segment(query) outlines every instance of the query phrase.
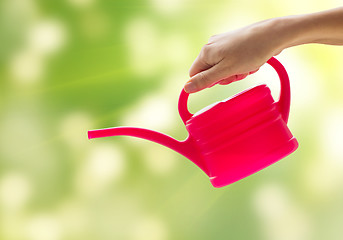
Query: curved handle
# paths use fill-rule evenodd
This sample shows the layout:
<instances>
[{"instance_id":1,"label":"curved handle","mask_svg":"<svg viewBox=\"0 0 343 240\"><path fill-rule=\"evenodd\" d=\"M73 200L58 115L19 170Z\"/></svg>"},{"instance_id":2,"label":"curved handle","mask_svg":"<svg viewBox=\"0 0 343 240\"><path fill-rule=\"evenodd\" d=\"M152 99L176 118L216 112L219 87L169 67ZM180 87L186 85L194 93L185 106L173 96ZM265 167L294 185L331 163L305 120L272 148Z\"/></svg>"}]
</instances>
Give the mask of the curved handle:
<instances>
[{"instance_id":1,"label":"curved handle","mask_svg":"<svg viewBox=\"0 0 343 240\"><path fill-rule=\"evenodd\" d=\"M280 96L278 102L279 111L280 111L282 117L286 124L288 120L290 109L290 99L291 95L290 92L290 84L288 75L286 70L284 67L276 58L272 57L266 62L269 64L275 69L280 79Z\"/></svg>"},{"instance_id":2,"label":"curved handle","mask_svg":"<svg viewBox=\"0 0 343 240\"><path fill-rule=\"evenodd\" d=\"M278 75L279 76L281 85L280 86L281 90L280 91L280 97L278 103L279 110L284 121L287 123L288 121L290 106L290 87L289 78L287 73L284 67L276 58L272 57L266 62L274 68ZM181 118L184 123L194 115L188 111L187 104L189 94L184 91L184 89L182 89L179 99L178 106L178 110Z\"/></svg>"}]
</instances>

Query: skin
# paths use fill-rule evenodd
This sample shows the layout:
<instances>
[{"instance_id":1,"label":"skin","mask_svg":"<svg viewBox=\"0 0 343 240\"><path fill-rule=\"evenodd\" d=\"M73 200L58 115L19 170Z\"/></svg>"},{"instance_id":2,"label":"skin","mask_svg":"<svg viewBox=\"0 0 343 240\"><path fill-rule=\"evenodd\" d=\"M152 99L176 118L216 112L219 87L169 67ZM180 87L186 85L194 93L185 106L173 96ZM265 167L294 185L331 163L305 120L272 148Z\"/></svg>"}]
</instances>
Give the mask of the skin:
<instances>
[{"instance_id":1,"label":"skin","mask_svg":"<svg viewBox=\"0 0 343 240\"><path fill-rule=\"evenodd\" d=\"M185 85L184 90L189 93L193 93L212 86L216 84L228 84L235 81L243 79L248 75L255 72L269 59L273 56L277 55L287 48L294 46L311 43L327 44L332 45L343 45L343 7L333 9L315 13L282 17L270 19L255 23L237 30L232 31L212 36L206 45L204 45L191 67L189 71L190 78Z\"/></svg>"}]
</instances>

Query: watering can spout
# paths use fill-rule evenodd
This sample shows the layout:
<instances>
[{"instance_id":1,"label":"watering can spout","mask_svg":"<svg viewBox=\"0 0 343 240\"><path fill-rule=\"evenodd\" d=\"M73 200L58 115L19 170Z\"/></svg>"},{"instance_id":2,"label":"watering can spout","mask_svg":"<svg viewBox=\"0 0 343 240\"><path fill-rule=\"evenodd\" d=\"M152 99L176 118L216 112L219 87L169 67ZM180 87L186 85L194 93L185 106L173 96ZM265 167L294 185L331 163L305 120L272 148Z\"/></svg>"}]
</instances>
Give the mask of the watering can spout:
<instances>
[{"instance_id":1,"label":"watering can spout","mask_svg":"<svg viewBox=\"0 0 343 240\"><path fill-rule=\"evenodd\" d=\"M183 141L179 141L165 134L155 131L147 129L134 127L115 127L113 128L109 128L93 130L88 131L88 139L107 137L116 136L130 136L144 139L152 141L167 147L175 151L189 159L204 171L208 176L208 170L204 163L202 155L199 150L193 139L189 136Z\"/></svg>"}]
</instances>

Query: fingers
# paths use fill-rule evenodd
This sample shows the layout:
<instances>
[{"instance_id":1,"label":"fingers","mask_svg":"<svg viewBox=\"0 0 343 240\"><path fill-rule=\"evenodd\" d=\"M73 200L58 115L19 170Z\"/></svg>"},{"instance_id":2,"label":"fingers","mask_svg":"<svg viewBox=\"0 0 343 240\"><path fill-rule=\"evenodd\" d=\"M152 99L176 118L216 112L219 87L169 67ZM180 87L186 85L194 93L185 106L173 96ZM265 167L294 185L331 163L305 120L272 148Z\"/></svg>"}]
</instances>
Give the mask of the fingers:
<instances>
[{"instance_id":1,"label":"fingers","mask_svg":"<svg viewBox=\"0 0 343 240\"><path fill-rule=\"evenodd\" d=\"M249 75L256 73L259 69L255 70L245 74L241 74L228 77L219 81L219 84L222 85L226 85L235 81L237 81L241 80L245 78Z\"/></svg>"},{"instance_id":2,"label":"fingers","mask_svg":"<svg viewBox=\"0 0 343 240\"><path fill-rule=\"evenodd\" d=\"M237 75L232 75L234 76L231 76L220 81L219 84L222 85L226 85L235 81L236 81L237 77Z\"/></svg>"},{"instance_id":3,"label":"fingers","mask_svg":"<svg viewBox=\"0 0 343 240\"><path fill-rule=\"evenodd\" d=\"M245 78L249 75L254 73L258 71L259 69L243 74L233 75L229 77L226 77L228 73L227 72L216 70L218 69L218 65L215 66L204 71L202 71L196 74L186 83L185 87L185 91L189 93L193 93L212 86L216 84L217 83L221 85L226 85L233 82L241 80Z\"/></svg>"},{"instance_id":4,"label":"fingers","mask_svg":"<svg viewBox=\"0 0 343 240\"><path fill-rule=\"evenodd\" d=\"M234 72L230 72L230 68L226 67L224 68L219 63L213 66L207 63L202 59L204 59L200 53L194 62L191 67L189 71L189 76L190 74L191 79L186 83L184 88L187 93L193 93L212 86L218 83L222 85L225 85L235 81L241 80L245 78L250 74L256 73L259 69L243 74L235 74Z\"/></svg>"},{"instance_id":5,"label":"fingers","mask_svg":"<svg viewBox=\"0 0 343 240\"><path fill-rule=\"evenodd\" d=\"M239 75L234 75L229 77L222 80L220 80L219 84L221 85L225 85L235 81L241 80L247 77L250 74L237 74Z\"/></svg>"},{"instance_id":6,"label":"fingers","mask_svg":"<svg viewBox=\"0 0 343 240\"><path fill-rule=\"evenodd\" d=\"M189 76L192 77L200 72L201 72L208 69L212 66L204 61L202 56L201 58L200 54L195 60L192 65L189 71Z\"/></svg>"},{"instance_id":7,"label":"fingers","mask_svg":"<svg viewBox=\"0 0 343 240\"><path fill-rule=\"evenodd\" d=\"M227 76L231 76L228 68L224 69L226 70L220 68L218 64L204 71L202 71L193 76L186 84L184 88L187 93L193 93L201 90L207 88L223 79Z\"/></svg>"}]
</instances>

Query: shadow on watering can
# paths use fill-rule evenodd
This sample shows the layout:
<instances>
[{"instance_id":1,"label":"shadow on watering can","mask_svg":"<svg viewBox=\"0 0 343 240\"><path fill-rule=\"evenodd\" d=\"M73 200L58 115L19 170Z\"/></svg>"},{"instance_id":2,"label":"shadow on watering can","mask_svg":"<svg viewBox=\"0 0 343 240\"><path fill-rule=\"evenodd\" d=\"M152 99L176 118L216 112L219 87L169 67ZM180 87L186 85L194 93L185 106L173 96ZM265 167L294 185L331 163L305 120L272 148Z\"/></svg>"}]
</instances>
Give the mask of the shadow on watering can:
<instances>
[{"instance_id":1,"label":"shadow on watering can","mask_svg":"<svg viewBox=\"0 0 343 240\"><path fill-rule=\"evenodd\" d=\"M188 110L187 105L189 94L182 90L179 99L178 108L180 116L189 134L185 141L179 141L167 135L151 130L133 127L117 127L88 131L88 139L123 135L141 138L161 144L181 154L190 160L205 172L209 177L213 187L222 187L228 185L252 174L272 164L295 151L299 145L287 126L290 104L290 87L288 75L282 64L273 57L267 61L277 72L281 82L281 90L279 102L275 102L271 95L270 89L265 85L260 85L244 91L232 97L204 109L195 114L191 114Z\"/></svg>"}]
</instances>

